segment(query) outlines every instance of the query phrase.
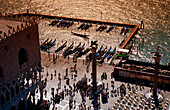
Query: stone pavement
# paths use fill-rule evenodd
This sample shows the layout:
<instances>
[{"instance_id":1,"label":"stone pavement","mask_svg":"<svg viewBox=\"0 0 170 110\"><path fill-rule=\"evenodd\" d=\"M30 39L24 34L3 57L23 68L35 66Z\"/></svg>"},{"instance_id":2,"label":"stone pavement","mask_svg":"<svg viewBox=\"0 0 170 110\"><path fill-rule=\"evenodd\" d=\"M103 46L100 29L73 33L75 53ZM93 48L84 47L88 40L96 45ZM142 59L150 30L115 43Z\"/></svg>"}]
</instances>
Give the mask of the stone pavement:
<instances>
[{"instance_id":1,"label":"stone pavement","mask_svg":"<svg viewBox=\"0 0 170 110\"><path fill-rule=\"evenodd\" d=\"M54 88L54 94L56 94L56 90L59 86L58 73L62 74L61 75L61 89L58 90L58 94L59 93L63 90L64 90L64 84L68 90L70 86L66 85L66 79L65 81L64 76L66 72L66 68L68 68L68 77L70 80L69 82L72 87L74 82L76 84L82 78L86 75L88 82L90 78L91 80L91 74L92 70L91 63L90 64L89 73L86 72L87 65L83 65L83 61L82 59L78 59L77 62L77 74L76 81L70 77L75 73L70 71L70 67L73 67L75 63L72 62L72 58L68 59L67 58L65 59L62 57L61 56L57 59L55 65L50 59L50 62L48 56L46 53L42 52L41 54L42 60L42 66L44 67L44 71L42 72L43 78L43 79L47 78L47 85L45 89L47 90L47 97L42 97L46 100L50 100L50 102L52 97L51 92L51 88ZM100 65L97 65L97 82L101 82L105 83L105 87L106 87L108 82L108 90L109 94L108 103L104 104L102 104L101 99L101 94L100 97L100 108L104 110L111 109L116 101L120 98L120 95L118 95L119 93L114 94L112 98L111 95L111 90L113 90L112 88L111 85L111 81L114 81L115 90L118 90L121 84L125 84L126 87L127 85L127 83L118 81L116 81L113 79L111 79L111 72L113 71L113 67L108 65L109 64L104 64ZM69 110L69 96L65 96L63 101L62 99L59 104L55 104L55 107L57 107L57 110ZM75 97L74 95L73 100L76 100L75 109L75 110L79 110L79 105L83 104L82 103L82 101L80 93L75 92ZM136 90L139 94L148 92L151 89L148 87L144 87L144 90L143 87L141 91L139 88L139 86L137 86L138 89ZM90 106L94 106L91 103L92 100L89 100L89 97L85 97L86 101L85 103L86 107ZM107 80L101 80L101 75L104 73L102 72L106 72L107 76ZM168 98L170 99L169 93L170 92L166 92L166 98ZM50 110L54 109L53 106L53 104L50 105ZM53 75L55 74L54 72L56 69L56 76ZM135 85L134 84L130 84L130 85L135 87ZM39 95L37 92L37 97L38 99ZM51 73L53 77L51 80ZM48 71L48 75L47 77L47 73ZM128 94L128 90L126 90L127 92ZM52 59L52 54L51 57ZM114 96L117 95L119 96ZM74 106L74 101L73 104Z\"/></svg>"}]
</instances>

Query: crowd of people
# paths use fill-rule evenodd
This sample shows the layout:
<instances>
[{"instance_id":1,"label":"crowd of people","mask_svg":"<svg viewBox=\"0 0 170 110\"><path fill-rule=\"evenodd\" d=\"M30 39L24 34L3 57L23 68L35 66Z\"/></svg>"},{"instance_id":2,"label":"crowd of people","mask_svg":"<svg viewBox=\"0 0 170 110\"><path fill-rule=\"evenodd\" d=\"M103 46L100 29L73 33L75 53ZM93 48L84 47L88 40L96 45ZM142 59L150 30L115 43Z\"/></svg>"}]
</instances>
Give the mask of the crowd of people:
<instances>
[{"instance_id":1,"label":"crowd of people","mask_svg":"<svg viewBox=\"0 0 170 110\"><path fill-rule=\"evenodd\" d=\"M59 73L54 68L54 72L49 73L48 69L43 73L44 85L44 97L49 100L50 100L52 108L53 110L57 109L58 105L56 104L60 104L63 100L68 100L69 110L74 109L85 110L89 110L93 109L93 103L94 96L91 82L92 84L92 79L89 68L90 68L90 62L85 62L83 59L83 65L87 66L85 67L86 71L84 75L83 73L78 74L79 70L77 68L77 63L73 63L73 66L65 68L64 73ZM113 107L107 109L119 109L124 107L128 104L130 105L125 107L127 108L135 108L133 107L139 108L141 104L140 103L136 103L136 105L132 104L132 102L125 99L125 97L130 96L128 97L133 96L131 100L135 99L136 100L143 100L142 104L148 103L147 102L147 100L144 100L144 96L141 98L139 94L142 93L145 88L142 83L140 85L121 82L118 83L120 84L115 84L118 82L113 79L110 80L108 77L112 76L109 74L104 71L100 76L100 80L101 82L97 87L98 104L97 105L98 109L102 108L102 106L101 105L109 103L108 100L109 98L114 99L115 103L114 104L112 103ZM52 82L57 83L55 87L51 87L51 89L47 91L48 82L49 84ZM78 96L81 99L77 99ZM52 61L56 61L56 58L55 60ZM81 80L80 78L81 75ZM134 95L136 94L137 96ZM149 107L151 106L146 106Z\"/></svg>"}]
</instances>

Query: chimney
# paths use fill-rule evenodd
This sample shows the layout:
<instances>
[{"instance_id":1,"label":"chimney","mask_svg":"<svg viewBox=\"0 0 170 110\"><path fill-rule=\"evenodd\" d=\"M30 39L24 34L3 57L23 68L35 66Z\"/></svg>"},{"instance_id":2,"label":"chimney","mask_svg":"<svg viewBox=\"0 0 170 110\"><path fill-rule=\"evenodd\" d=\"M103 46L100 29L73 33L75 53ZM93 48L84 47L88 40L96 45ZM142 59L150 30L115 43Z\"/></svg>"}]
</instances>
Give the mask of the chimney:
<instances>
[{"instance_id":1,"label":"chimney","mask_svg":"<svg viewBox=\"0 0 170 110\"><path fill-rule=\"evenodd\" d=\"M4 33L4 38L8 37L7 36L5 32Z\"/></svg>"},{"instance_id":2,"label":"chimney","mask_svg":"<svg viewBox=\"0 0 170 110\"><path fill-rule=\"evenodd\" d=\"M21 23L21 28L23 31L24 26L23 28L23 23Z\"/></svg>"},{"instance_id":3,"label":"chimney","mask_svg":"<svg viewBox=\"0 0 170 110\"><path fill-rule=\"evenodd\" d=\"M8 30L8 34L10 37L11 33L10 30Z\"/></svg>"},{"instance_id":4,"label":"chimney","mask_svg":"<svg viewBox=\"0 0 170 110\"><path fill-rule=\"evenodd\" d=\"M20 19L20 21L24 22L23 21L23 16L21 16Z\"/></svg>"},{"instance_id":5,"label":"chimney","mask_svg":"<svg viewBox=\"0 0 170 110\"><path fill-rule=\"evenodd\" d=\"M15 16L16 20L18 20L18 15Z\"/></svg>"},{"instance_id":6,"label":"chimney","mask_svg":"<svg viewBox=\"0 0 170 110\"><path fill-rule=\"evenodd\" d=\"M18 24L17 26L17 30L19 33L20 30Z\"/></svg>"},{"instance_id":7,"label":"chimney","mask_svg":"<svg viewBox=\"0 0 170 110\"><path fill-rule=\"evenodd\" d=\"M27 9L27 15L29 13L29 9Z\"/></svg>"},{"instance_id":8,"label":"chimney","mask_svg":"<svg viewBox=\"0 0 170 110\"><path fill-rule=\"evenodd\" d=\"M15 29L13 27L13 34L15 34Z\"/></svg>"}]
</instances>

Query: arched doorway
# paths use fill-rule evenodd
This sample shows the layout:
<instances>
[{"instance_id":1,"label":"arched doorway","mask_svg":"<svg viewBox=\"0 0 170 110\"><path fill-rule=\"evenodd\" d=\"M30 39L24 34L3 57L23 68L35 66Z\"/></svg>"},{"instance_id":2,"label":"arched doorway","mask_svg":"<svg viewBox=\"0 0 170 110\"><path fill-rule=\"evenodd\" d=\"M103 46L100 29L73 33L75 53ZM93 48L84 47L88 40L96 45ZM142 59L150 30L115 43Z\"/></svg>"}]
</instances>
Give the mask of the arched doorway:
<instances>
[{"instance_id":1,"label":"arched doorway","mask_svg":"<svg viewBox=\"0 0 170 110\"><path fill-rule=\"evenodd\" d=\"M11 97L12 99L15 95L15 92L13 87L11 85Z\"/></svg>"},{"instance_id":2,"label":"arched doorway","mask_svg":"<svg viewBox=\"0 0 170 110\"><path fill-rule=\"evenodd\" d=\"M0 65L0 77L3 77L4 76L3 71Z\"/></svg>"},{"instance_id":3,"label":"arched doorway","mask_svg":"<svg viewBox=\"0 0 170 110\"><path fill-rule=\"evenodd\" d=\"M26 110L25 104L25 100L22 98L21 98L18 105L18 110Z\"/></svg>"},{"instance_id":4,"label":"arched doorway","mask_svg":"<svg viewBox=\"0 0 170 110\"><path fill-rule=\"evenodd\" d=\"M15 106L11 106L10 110L16 110Z\"/></svg>"},{"instance_id":5,"label":"arched doorway","mask_svg":"<svg viewBox=\"0 0 170 110\"><path fill-rule=\"evenodd\" d=\"M19 92L19 85L17 83L15 88L16 90L16 96Z\"/></svg>"},{"instance_id":6,"label":"arched doorway","mask_svg":"<svg viewBox=\"0 0 170 110\"><path fill-rule=\"evenodd\" d=\"M26 62L28 61L28 57L27 52L24 48L22 48L19 50L18 57L19 61L19 65L21 65Z\"/></svg>"},{"instance_id":7,"label":"arched doorway","mask_svg":"<svg viewBox=\"0 0 170 110\"><path fill-rule=\"evenodd\" d=\"M5 104L5 98L3 94L1 94L1 105Z\"/></svg>"},{"instance_id":8,"label":"arched doorway","mask_svg":"<svg viewBox=\"0 0 170 110\"><path fill-rule=\"evenodd\" d=\"M8 91L6 91L6 102L10 100L10 95Z\"/></svg>"}]
</instances>

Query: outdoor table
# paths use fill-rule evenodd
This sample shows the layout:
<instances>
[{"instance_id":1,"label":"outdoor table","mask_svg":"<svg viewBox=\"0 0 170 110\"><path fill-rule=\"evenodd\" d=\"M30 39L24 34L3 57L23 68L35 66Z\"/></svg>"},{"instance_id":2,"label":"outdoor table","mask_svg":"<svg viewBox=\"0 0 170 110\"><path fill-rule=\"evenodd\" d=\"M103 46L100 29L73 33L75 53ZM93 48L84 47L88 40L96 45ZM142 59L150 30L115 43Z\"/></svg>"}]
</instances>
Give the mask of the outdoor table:
<instances>
[{"instance_id":1,"label":"outdoor table","mask_svg":"<svg viewBox=\"0 0 170 110\"><path fill-rule=\"evenodd\" d=\"M142 97L144 96L140 96L140 99L144 98Z\"/></svg>"},{"instance_id":2,"label":"outdoor table","mask_svg":"<svg viewBox=\"0 0 170 110\"><path fill-rule=\"evenodd\" d=\"M145 94L141 93L142 96L145 96L143 95Z\"/></svg>"},{"instance_id":3,"label":"outdoor table","mask_svg":"<svg viewBox=\"0 0 170 110\"><path fill-rule=\"evenodd\" d=\"M140 102L139 107L142 108L143 108L142 104Z\"/></svg>"},{"instance_id":4,"label":"outdoor table","mask_svg":"<svg viewBox=\"0 0 170 110\"><path fill-rule=\"evenodd\" d=\"M146 105L143 107L146 109L148 109L148 106Z\"/></svg>"},{"instance_id":5,"label":"outdoor table","mask_svg":"<svg viewBox=\"0 0 170 110\"><path fill-rule=\"evenodd\" d=\"M134 101L135 102L137 103L137 100L135 98Z\"/></svg>"},{"instance_id":6,"label":"outdoor table","mask_svg":"<svg viewBox=\"0 0 170 110\"><path fill-rule=\"evenodd\" d=\"M151 105L151 109L154 109L153 105L152 107Z\"/></svg>"},{"instance_id":7,"label":"outdoor table","mask_svg":"<svg viewBox=\"0 0 170 110\"><path fill-rule=\"evenodd\" d=\"M134 107L132 106L129 108L134 109Z\"/></svg>"},{"instance_id":8,"label":"outdoor table","mask_svg":"<svg viewBox=\"0 0 170 110\"><path fill-rule=\"evenodd\" d=\"M137 110L140 110L139 106L138 108L137 106Z\"/></svg>"},{"instance_id":9,"label":"outdoor table","mask_svg":"<svg viewBox=\"0 0 170 110\"><path fill-rule=\"evenodd\" d=\"M152 98L151 96L151 100L154 100L153 96Z\"/></svg>"},{"instance_id":10,"label":"outdoor table","mask_svg":"<svg viewBox=\"0 0 170 110\"><path fill-rule=\"evenodd\" d=\"M140 103L143 104L143 101L141 99Z\"/></svg>"},{"instance_id":11,"label":"outdoor table","mask_svg":"<svg viewBox=\"0 0 170 110\"><path fill-rule=\"evenodd\" d=\"M165 104L165 107L168 107L168 104Z\"/></svg>"},{"instance_id":12,"label":"outdoor table","mask_svg":"<svg viewBox=\"0 0 170 110\"><path fill-rule=\"evenodd\" d=\"M121 110L122 108L119 104L118 109L120 109Z\"/></svg>"},{"instance_id":13,"label":"outdoor table","mask_svg":"<svg viewBox=\"0 0 170 110\"><path fill-rule=\"evenodd\" d=\"M126 103L124 99L123 98L122 102L124 105Z\"/></svg>"},{"instance_id":14,"label":"outdoor table","mask_svg":"<svg viewBox=\"0 0 170 110\"><path fill-rule=\"evenodd\" d=\"M113 108L116 108L116 105L114 103Z\"/></svg>"},{"instance_id":15,"label":"outdoor table","mask_svg":"<svg viewBox=\"0 0 170 110\"><path fill-rule=\"evenodd\" d=\"M166 102L170 103L169 102L169 99L167 97Z\"/></svg>"},{"instance_id":16,"label":"outdoor table","mask_svg":"<svg viewBox=\"0 0 170 110\"><path fill-rule=\"evenodd\" d=\"M130 97L131 98L133 98L132 94Z\"/></svg>"},{"instance_id":17,"label":"outdoor table","mask_svg":"<svg viewBox=\"0 0 170 110\"><path fill-rule=\"evenodd\" d=\"M139 98L137 96L136 100L139 101Z\"/></svg>"},{"instance_id":18,"label":"outdoor table","mask_svg":"<svg viewBox=\"0 0 170 110\"><path fill-rule=\"evenodd\" d=\"M155 104L151 104L151 106L155 107Z\"/></svg>"},{"instance_id":19,"label":"outdoor table","mask_svg":"<svg viewBox=\"0 0 170 110\"><path fill-rule=\"evenodd\" d=\"M135 94L134 97L137 97L137 94Z\"/></svg>"},{"instance_id":20,"label":"outdoor table","mask_svg":"<svg viewBox=\"0 0 170 110\"><path fill-rule=\"evenodd\" d=\"M128 105L131 105L131 103L132 102L128 101Z\"/></svg>"},{"instance_id":21,"label":"outdoor table","mask_svg":"<svg viewBox=\"0 0 170 110\"><path fill-rule=\"evenodd\" d=\"M140 100L144 102L144 99L142 99Z\"/></svg>"},{"instance_id":22,"label":"outdoor table","mask_svg":"<svg viewBox=\"0 0 170 110\"><path fill-rule=\"evenodd\" d=\"M127 110L127 108L125 107L122 109Z\"/></svg>"},{"instance_id":23,"label":"outdoor table","mask_svg":"<svg viewBox=\"0 0 170 110\"><path fill-rule=\"evenodd\" d=\"M131 102L133 102L133 100L131 99L128 100Z\"/></svg>"},{"instance_id":24,"label":"outdoor table","mask_svg":"<svg viewBox=\"0 0 170 110\"><path fill-rule=\"evenodd\" d=\"M120 105L122 108L124 106L121 102Z\"/></svg>"},{"instance_id":25,"label":"outdoor table","mask_svg":"<svg viewBox=\"0 0 170 110\"><path fill-rule=\"evenodd\" d=\"M124 97L124 99L127 99L127 97Z\"/></svg>"},{"instance_id":26,"label":"outdoor table","mask_svg":"<svg viewBox=\"0 0 170 110\"><path fill-rule=\"evenodd\" d=\"M116 101L115 104L116 107L118 105Z\"/></svg>"},{"instance_id":27,"label":"outdoor table","mask_svg":"<svg viewBox=\"0 0 170 110\"><path fill-rule=\"evenodd\" d=\"M169 101L166 101L166 104L169 104Z\"/></svg>"},{"instance_id":28,"label":"outdoor table","mask_svg":"<svg viewBox=\"0 0 170 110\"><path fill-rule=\"evenodd\" d=\"M155 103L155 101L153 100L151 100L151 103Z\"/></svg>"},{"instance_id":29,"label":"outdoor table","mask_svg":"<svg viewBox=\"0 0 170 110\"><path fill-rule=\"evenodd\" d=\"M133 104L136 108L137 104L135 101Z\"/></svg>"}]
</instances>

